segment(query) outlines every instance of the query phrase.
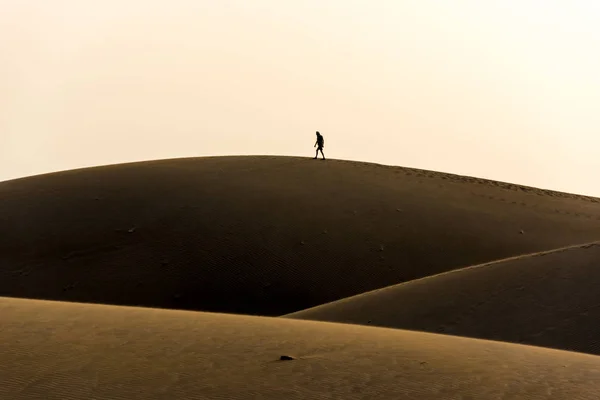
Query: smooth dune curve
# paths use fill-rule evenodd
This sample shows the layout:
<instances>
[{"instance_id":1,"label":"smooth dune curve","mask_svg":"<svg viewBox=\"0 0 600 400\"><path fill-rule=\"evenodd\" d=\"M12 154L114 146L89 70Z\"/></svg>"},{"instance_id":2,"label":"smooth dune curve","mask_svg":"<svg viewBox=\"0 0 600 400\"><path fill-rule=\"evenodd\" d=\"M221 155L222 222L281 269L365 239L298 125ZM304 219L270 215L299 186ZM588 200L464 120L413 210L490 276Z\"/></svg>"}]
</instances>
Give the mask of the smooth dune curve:
<instances>
[{"instance_id":1,"label":"smooth dune curve","mask_svg":"<svg viewBox=\"0 0 600 400\"><path fill-rule=\"evenodd\" d=\"M386 286L482 262L600 239L600 201L596 199L453 175L372 164L331 160L325 162L293 157L216 157L135 163L70 171L0 182L0 296L4 296L268 315L281 315Z\"/></svg>"},{"instance_id":2,"label":"smooth dune curve","mask_svg":"<svg viewBox=\"0 0 600 400\"><path fill-rule=\"evenodd\" d=\"M389 329L273 318L16 299L0 298L0 356L4 367L0 372L0 398L15 400L45 399L49 400L80 399L115 400L134 399L284 399L419 399L423 400L458 399L596 399L600 389L600 357L533 347ZM290 356L293 360L281 361L281 356Z\"/></svg>"},{"instance_id":3,"label":"smooth dune curve","mask_svg":"<svg viewBox=\"0 0 600 400\"><path fill-rule=\"evenodd\" d=\"M390 327L505 341L596 354L600 354L600 262L600 242L506 260L449 272L377 290L288 315L288 318L320 320Z\"/></svg>"}]
</instances>

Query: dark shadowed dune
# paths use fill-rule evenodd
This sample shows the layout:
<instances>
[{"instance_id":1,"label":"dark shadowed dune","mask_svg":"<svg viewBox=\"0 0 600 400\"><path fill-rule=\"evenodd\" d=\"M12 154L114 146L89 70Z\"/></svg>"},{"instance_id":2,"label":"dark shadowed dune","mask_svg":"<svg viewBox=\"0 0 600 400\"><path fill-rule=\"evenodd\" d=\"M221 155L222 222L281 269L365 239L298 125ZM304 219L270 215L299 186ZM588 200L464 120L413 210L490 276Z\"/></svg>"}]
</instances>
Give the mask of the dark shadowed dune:
<instances>
[{"instance_id":1,"label":"dark shadowed dune","mask_svg":"<svg viewBox=\"0 0 600 400\"><path fill-rule=\"evenodd\" d=\"M326 162L287 157L216 157L135 163L55 173L0 183L0 296L4 296L270 315L281 315L368 291L450 270L502 258L600 239L600 203L597 199L439 173L372 164L330 160Z\"/></svg>"},{"instance_id":2,"label":"dark shadowed dune","mask_svg":"<svg viewBox=\"0 0 600 400\"><path fill-rule=\"evenodd\" d=\"M289 315L290 318L322 320L408 329L486 339L498 340L596 354L600 353L600 247L597 243L507 260L449 272L363 294Z\"/></svg>"},{"instance_id":3,"label":"dark shadowed dune","mask_svg":"<svg viewBox=\"0 0 600 400\"><path fill-rule=\"evenodd\" d=\"M141 399L233 399L338 399L355 400L410 399L433 400L445 399L564 400L596 400L600 391L600 357L534 347L398 330L286 319L138 308L0 298L0 358L4 366L0 370L0 398L14 400L44 399L49 400L80 399L116 400Z\"/></svg>"}]
</instances>

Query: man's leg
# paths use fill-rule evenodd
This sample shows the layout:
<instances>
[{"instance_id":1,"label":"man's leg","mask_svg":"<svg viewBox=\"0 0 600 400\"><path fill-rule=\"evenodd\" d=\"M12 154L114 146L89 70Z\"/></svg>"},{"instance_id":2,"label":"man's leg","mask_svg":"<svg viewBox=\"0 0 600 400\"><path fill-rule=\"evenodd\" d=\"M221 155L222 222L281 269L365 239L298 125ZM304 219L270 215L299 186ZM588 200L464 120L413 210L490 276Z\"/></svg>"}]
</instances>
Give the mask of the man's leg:
<instances>
[{"instance_id":1,"label":"man's leg","mask_svg":"<svg viewBox=\"0 0 600 400\"><path fill-rule=\"evenodd\" d=\"M325 160L325 156L324 155L322 147L320 150L322 155L322 159Z\"/></svg>"},{"instance_id":2,"label":"man's leg","mask_svg":"<svg viewBox=\"0 0 600 400\"><path fill-rule=\"evenodd\" d=\"M319 149L317 149L316 152L314 159L317 159L318 155Z\"/></svg>"}]
</instances>

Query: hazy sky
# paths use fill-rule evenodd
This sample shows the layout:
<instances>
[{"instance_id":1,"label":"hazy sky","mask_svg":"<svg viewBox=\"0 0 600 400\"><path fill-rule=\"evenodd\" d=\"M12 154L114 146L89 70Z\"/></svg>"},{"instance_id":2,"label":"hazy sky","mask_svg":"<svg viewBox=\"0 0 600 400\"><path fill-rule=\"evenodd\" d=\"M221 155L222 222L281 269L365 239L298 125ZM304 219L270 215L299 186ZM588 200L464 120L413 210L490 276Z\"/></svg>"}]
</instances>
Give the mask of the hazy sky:
<instances>
[{"instance_id":1,"label":"hazy sky","mask_svg":"<svg viewBox=\"0 0 600 400\"><path fill-rule=\"evenodd\" d=\"M593 0L411 0L304 0L300 1L264 0L100 0L0 0L0 180L58 170L149 159L211 155L264 154L313 156L314 132L319 129L326 138L325 156L444 171L600 196L600 2Z\"/></svg>"}]
</instances>

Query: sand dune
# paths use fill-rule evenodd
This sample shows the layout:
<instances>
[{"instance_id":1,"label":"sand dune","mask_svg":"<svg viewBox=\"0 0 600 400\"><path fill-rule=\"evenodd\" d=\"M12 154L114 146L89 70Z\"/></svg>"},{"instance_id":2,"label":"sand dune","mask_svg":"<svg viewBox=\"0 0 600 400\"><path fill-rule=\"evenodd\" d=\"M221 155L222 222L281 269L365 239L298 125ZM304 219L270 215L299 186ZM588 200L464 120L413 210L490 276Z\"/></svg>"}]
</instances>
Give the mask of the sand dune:
<instances>
[{"instance_id":1,"label":"sand dune","mask_svg":"<svg viewBox=\"0 0 600 400\"><path fill-rule=\"evenodd\" d=\"M127 164L62 172L0 183L0 297L0 383L0 399L248 399L470 399L597 399L600 392L600 357L579 352L600 353L600 331L594 323L600 316L599 276L600 246L580 244L600 239L600 200L585 197L454 175L362 163L279 157L216 157ZM170 308L269 315L303 311L277 318L160 309ZM574 352L455 336L460 335L575 350ZM571 249L527 256L522 255L572 245ZM83 303L139 305L153 309ZM298 319L315 319L355 323L343 324ZM469 268L464 267L500 259L505 260ZM16 297L60 300L65 302L20 299ZM444 335L410 330L451 333ZM408 330L359 325L379 325Z\"/></svg>"},{"instance_id":2,"label":"sand dune","mask_svg":"<svg viewBox=\"0 0 600 400\"><path fill-rule=\"evenodd\" d=\"M330 160L326 162L286 157L219 157L169 160L84 169L0 182L0 295L5 296L270 315L284 314L379 288L478 263L600 239L600 201L596 199L459 176L371 164Z\"/></svg>"},{"instance_id":3,"label":"sand dune","mask_svg":"<svg viewBox=\"0 0 600 400\"><path fill-rule=\"evenodd\" d=\"M600 357L533 347L397 330L275 318L53 302L0 298L0 356L4 367L0 372L0 398L13 400L36 399L60 400L67 399L253 399L436 399L597 399L600 391ZM291 356L294 360L280 361L282 355Z\"/></svg>"},{"instance_id":4,"label":"sand dune","mask_svg":"<svg viewBox=\"0 0 600 400\"><path fill-rule=\"evenodd\" d=\"M600 243L597 243L507 260L445 273L367 293L289 315L290 318L323 320L410 329L479 338L499 340L596 354L600 353Z\"/></svg>"}]
</instances>

